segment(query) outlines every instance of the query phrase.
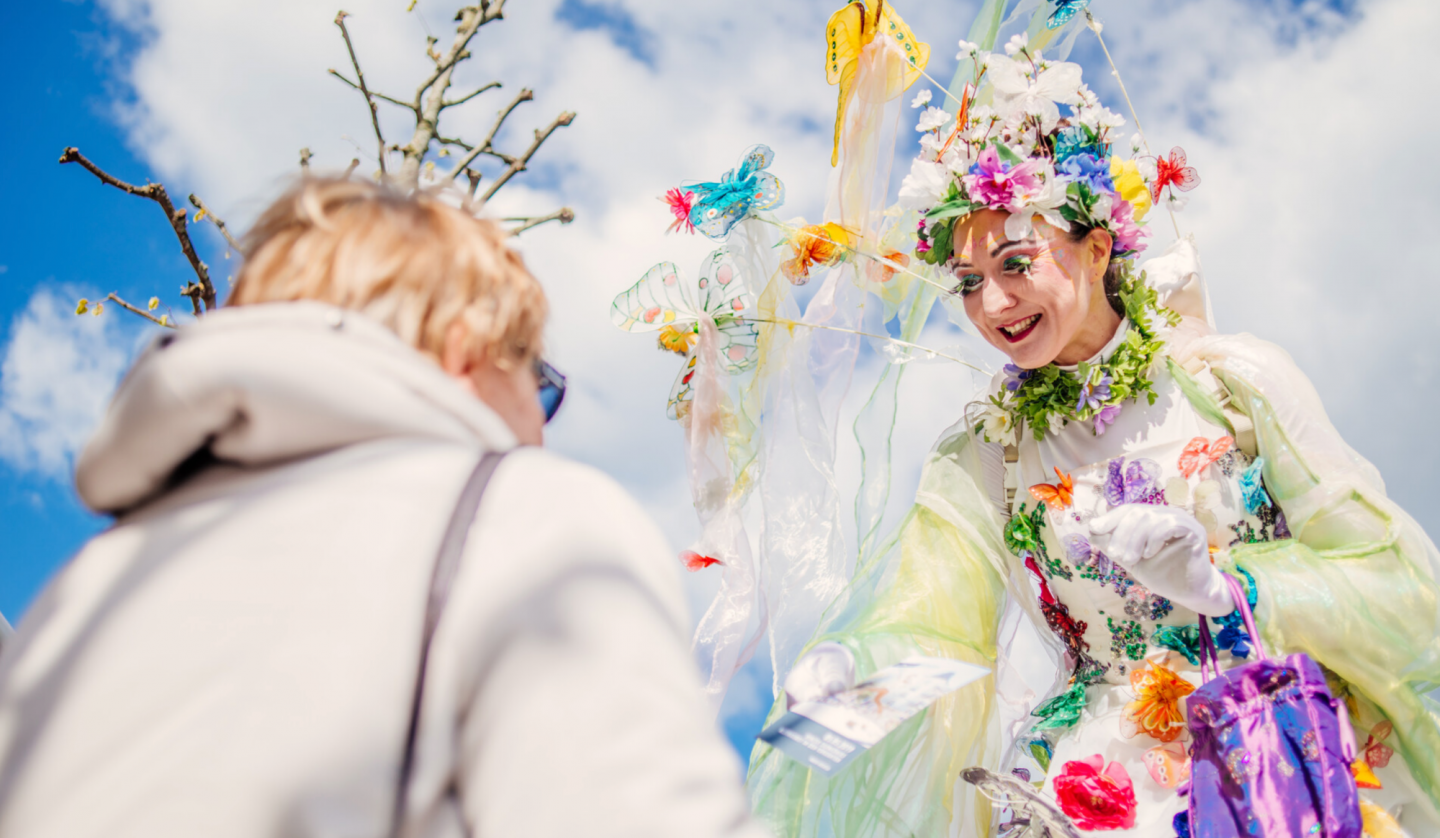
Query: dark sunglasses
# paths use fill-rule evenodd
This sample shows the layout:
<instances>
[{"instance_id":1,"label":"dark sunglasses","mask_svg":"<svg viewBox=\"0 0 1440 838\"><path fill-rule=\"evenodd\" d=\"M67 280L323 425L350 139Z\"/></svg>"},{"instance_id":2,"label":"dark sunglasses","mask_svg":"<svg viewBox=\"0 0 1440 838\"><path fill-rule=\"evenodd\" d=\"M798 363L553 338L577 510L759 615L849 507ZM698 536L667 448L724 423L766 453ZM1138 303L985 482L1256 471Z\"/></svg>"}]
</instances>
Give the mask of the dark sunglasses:
<instances>
[{"instance_id":1,"label":"dark sunglasses","mask_svg":"<svg viewBox=\"0 0 1440 838\"><path fill-rule=\"evenodd\" d=\"M532 368L538 384L538 398L547 423L554 417L563 400L566 388L566 377L549 363L537 357Z\"/></svg>"}]
</instances>

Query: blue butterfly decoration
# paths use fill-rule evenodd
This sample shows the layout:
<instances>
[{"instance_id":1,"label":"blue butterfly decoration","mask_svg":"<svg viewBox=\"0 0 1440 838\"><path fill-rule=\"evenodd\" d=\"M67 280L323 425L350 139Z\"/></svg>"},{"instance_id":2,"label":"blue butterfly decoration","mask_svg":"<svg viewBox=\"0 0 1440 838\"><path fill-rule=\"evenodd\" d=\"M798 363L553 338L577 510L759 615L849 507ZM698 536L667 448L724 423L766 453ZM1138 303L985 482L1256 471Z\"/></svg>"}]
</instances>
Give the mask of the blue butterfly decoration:
<instances>
[{"instance_id":1,"label":"blue butterfly decoration","mask_svg":"<svg viewBox=\"0 0 1440 838\"><path fill-rule=\"evenodd\" d=\"M1056 8L1047 19L1047 28L1053 30L1065 25L1078 13L1088 7L1090 0L1056 0Z\"/></svg>"},{"instance_id":2,"label":"blue butterfly decoration","mask_svg":"<svg viewBox=\"0 0 1440 838\"><path fill-rule=\"evenodd\" d=\"M782 205L784 197L784 185L772 174L766 171L774 156L773 151L764 144L755 146L746 152L738 168L725 172L719 181L694 184L685 188L697 195L697 201L689 213L689 221L698 231L710 238L718 240L724 238L734 226L755 211L771 209Z\"/></svg>"}]
</instances>

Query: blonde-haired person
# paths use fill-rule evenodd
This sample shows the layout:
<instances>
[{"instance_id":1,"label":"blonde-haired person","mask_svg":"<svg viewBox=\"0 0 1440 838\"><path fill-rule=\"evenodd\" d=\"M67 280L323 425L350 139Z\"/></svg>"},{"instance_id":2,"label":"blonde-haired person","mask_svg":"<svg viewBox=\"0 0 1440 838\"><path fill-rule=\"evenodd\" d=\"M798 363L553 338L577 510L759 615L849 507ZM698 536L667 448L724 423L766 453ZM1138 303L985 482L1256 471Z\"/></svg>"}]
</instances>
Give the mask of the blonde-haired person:
<instances>
[{"instance_id":1,"label":"blonde-haired person","mask_svg":"<svg viewBox=\"0 0 1440 838\"><path fill-rule=\"evenodd\" d=\"M94 510L115 515L115 525L91 541L36 599L0 658L0 835L21 836L426 836L753 836L735 765L704 704L685 638L687 623L675 563L662 537L633 501L607 477L536 448L564 383L539 359L547 307L543 292L496 227L426 195L407 196L351 179L310 179L292 188L258 219L228 308L156 341L135 363L76 467L78 492ZM470 525L459 499L491 452L504 452ZM433 581L446 532L466 534L449 585ZM430 606L434 589L448 593L442 610ZM427 656L425 622L438 615Z\"/></svg>"}]
</instances>

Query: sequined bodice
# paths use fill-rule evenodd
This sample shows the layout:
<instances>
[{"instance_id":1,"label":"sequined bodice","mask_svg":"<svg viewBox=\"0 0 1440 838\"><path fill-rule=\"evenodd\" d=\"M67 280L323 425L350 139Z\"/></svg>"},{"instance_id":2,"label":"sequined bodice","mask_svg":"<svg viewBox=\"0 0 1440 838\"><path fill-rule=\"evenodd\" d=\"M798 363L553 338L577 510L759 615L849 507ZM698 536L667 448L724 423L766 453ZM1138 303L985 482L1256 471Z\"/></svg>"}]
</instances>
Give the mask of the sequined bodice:
<instances>
[{"instance_id":1,"label":"sequined bodice","mask_svg":"<svg viewBox=\"0 0 1440 838\"><path fill-rule=\"evenodd\" d=\"M1167 649L1180 653L1179 667L1190 661L1198 634L1198 615L1146 590L1104 554L1103 540L1092 537L1088 524L1094 518L1126 503L1164 504L1186 510L1206 527L1213 556L1237 544L1288 536L1283 517L1263 491L1258 468L1222 429L1200 417L1168 374L1156 378L1156 404L1131 403L1115 426L1099 438L1087 427L1070 425L1040 441L1021 440L1014 515L1025 516L1039 544L1027 564L1040 581L1041 606L1051 627L1069 647L1079 678L1088 682L1128 683L1128 672L1154 650ZM1045 487L1060 487L1067 478L1072 484L1069 499ZM1036 495L1051 497L1042 506Z\"/></svg>"}]
</instances>

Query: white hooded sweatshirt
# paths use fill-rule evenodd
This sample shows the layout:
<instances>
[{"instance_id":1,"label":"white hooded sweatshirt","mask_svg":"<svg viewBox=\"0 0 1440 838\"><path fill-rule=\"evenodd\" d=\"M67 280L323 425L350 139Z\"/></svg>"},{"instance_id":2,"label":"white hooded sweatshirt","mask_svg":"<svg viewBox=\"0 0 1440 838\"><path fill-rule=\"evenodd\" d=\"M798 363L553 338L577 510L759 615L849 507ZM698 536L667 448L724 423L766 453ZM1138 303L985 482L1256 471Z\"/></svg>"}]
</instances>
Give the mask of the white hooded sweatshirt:
<instances>
[{"instance_id":1,"label":"white hooded sweatshirt","mask_svg":"<svg viewBox=\"0 0 1440 838\"><path fill-rule=\"evenodd\" d=\"M0 659L0 834L8 838L210 838L277 836L380 838L387 831L416 672L427 588L437 547L463 484L484 451L514 448L515 437L495 414L386 329L354 313L305 302L227 309L159 340L135 364L77 466L77 486L86 504L119 517L59 573L28 611ZM758 836L740 789L738 765L711 720L690 655L677 563L658 531L626 493L605 476L537 448L509 453L489 484L432 648L409 800L408 835L498 837Z\"/></svg>"}]
</instances>

